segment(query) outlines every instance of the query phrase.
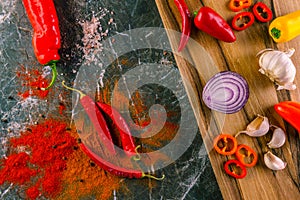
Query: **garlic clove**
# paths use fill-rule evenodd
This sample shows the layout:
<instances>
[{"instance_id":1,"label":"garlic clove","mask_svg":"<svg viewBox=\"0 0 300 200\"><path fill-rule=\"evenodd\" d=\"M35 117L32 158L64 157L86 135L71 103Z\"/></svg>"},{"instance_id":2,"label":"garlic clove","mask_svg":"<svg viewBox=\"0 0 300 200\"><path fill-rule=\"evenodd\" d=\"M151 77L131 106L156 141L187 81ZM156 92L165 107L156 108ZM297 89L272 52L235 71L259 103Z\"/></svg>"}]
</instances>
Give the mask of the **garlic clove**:
<instances>
[{"instance_id":1,"label":"garlic clove","mask_svg":"<svg viewBox=\"0 0 300 200\"><path fill-rule=\"evenodd\" d=\"M271 141L268 143L267 144L269 148L278 148L283 146L286 140L286 136L285 132L280 128L278 127L274 130Z\"/></svg>"},{"instance_id":2,"label":"garlic clove","mask_svg":"<svg viewBox=\"0 0 300 200\"><path fill-rule=\"evenodd\" d=\"M283 90L281 89L291 90L295 90L297 88L295 84L291 83L287 83L283 85L278 85L277 90Z\"/></svg>"},{"instance_id":3,"label":"garlic clove","mask_svg":"<svg viewBox=\"0 0 300 200\"><path fill-rule=\"evenodd\" d=\"M240 133L244 133L252 137L259 137L265 135L269 130L269 122L268 118L260 115L256 115L258 116L249 124L247 126L246 130L238 132L235 137L237 137Z\"/></svg>"},{"instance_id":4,"label":"garlic clove","mask_svg":"<svg viewBox=\"0 0 300 200\"><path fill-rule=\"evenodd\" d=\"M287 164L287 163L283 161L278 157L274 155L274 154L269 151L265 154L264 155L264 160L265 164L269 169L276 170L281 170L285 168Z\"/></svg>"},{"instance_id":5,"label":"garlic clove","mask_svg":"<svg viewBox=\"0 0 300 200\"><path fill-rule=\"evenodd\" d=\"M297 85L293 84L296 74L296 69L290 57L294 54L295 50L296 49L289 49L285 52L271 49L266 49L261 51L256 55L259 56L259 65L260 67L259 72L267 76L273 82L278 86L277 90L287 89L285 90L295 90Z\"/></svg>"}]
</instances>

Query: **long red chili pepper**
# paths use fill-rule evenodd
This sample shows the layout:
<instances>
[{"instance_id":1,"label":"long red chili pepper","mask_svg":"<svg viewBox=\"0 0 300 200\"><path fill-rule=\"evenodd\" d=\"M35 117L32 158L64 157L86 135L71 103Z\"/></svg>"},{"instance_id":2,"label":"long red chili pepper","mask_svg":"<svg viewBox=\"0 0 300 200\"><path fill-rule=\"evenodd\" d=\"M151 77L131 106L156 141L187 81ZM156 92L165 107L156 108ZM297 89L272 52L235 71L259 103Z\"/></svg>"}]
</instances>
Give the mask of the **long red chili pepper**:
<instances>
[{"instance_id":1,"label":"long red chili pepper","mask_svg":"<svg viewBox=\"0 0 300 200\"><path fill-rule=\"evenodd\" d=\"M76 89L66 86L63 80L62 84L64 87L68 89L79 93L80 95L80 102L88 116L94 126L95 129L101 138L104 145L109 151L112 154L116 154L114 147L114 146L110 132L106 122L101 112L98 108L98 107L92 99L92 98L87 95L84 94L80 91Z\"/></svg>"},{"instance_id":2,"label":"long red chili pepper","mask_svg":"<svg viewBox=\"0 0 300 200\"><path fill-rule=\"evenodd\" d=\"M177 7L180 13L182 20L182 31L180 43L178 49L179 52L185 47L188 41L191 31L192 20L191 15L186 4L184 0L174 0L175 4Z\"/></svg>"},{"instance_id":3,"label":"long red chili pepper","mask_svg":"<svg viewBox=\"0 0 300 200\"><path fill-rule=\"evenodd\" d=\"M104 103L98 102L97 101L97 104L101 109L103 111L108 115L110 116L110 117L115 123L119 131L120 136L121 138L122 146L125 152L130 156L136 155L136 152L137 148L134 142L134 140L132 136L131 137L131 132L127 123L118 111L117 111L112 107Z\"/></svg>"},{"instance_id":4,"label":"long red chili pepper","mask_svg":"<svg viewBox=\"0 0 300 200\"><path fill-rule=\"evenodd\" d=\"M50 88L53 84L55 80L57 75L56 68L56 63L60 58L58 51L61 47L60 38L60 33L58 20L53 0L23 0L23 4L27 13L30 22L34 30L33 37L32 41L36 57L40 64L44 65L48 65L51 67L53 76L51 81L48 87L41 89L46 89Z\"/></svg>"},{"instance_id":5,"label":"long red chili pepper","mask_svg":"<svg viewBox=\"0 0 300 200\"><path fill-rule=\"evenodd\" d=\"M138 170L129 169L117 166L105 160L93 152L86 146L82 143L80 144L79 144L84 153L90 157L95 163L103 169L117 176L128 178L142 178L146 177L155 179L156 180L160 180L164 179L165 176L164 175L160 178L155 177Z\"/></svg>"},{"instance_id":6,"label":"long red chili pepper","mask_svg":"<svg viewBox=\"0 0 300 200\"><path fill-rule=\"evenodd\" d=\"M285 101L274 105L274 108L277 113L285 120L295 128L299 133L300 135L300 103L291 101Z\"/></svg>"},{"instance_id":7,"label":"long red chili pepper","mask_svg":"<svg viewBox=\"0 0 300 200\"><path fill-rule=\"evenodd\" d=\"M216 38L225 42L231 42L229 43L236 41L236 37L235 37L234 33L228 23L215 11L209 7L201 7L196 16L194 19L194 23L197 28Z\"/></svg>"}]
</instances>

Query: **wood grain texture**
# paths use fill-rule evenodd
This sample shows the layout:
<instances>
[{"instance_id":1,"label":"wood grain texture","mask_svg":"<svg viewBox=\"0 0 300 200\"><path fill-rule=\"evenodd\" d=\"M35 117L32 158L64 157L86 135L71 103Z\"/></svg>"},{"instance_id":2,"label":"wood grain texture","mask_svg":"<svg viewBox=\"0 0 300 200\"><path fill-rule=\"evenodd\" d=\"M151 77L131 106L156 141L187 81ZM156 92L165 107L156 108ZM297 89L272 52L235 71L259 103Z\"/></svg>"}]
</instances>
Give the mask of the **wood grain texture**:
<instances>
[{"instance_id":1,"label":"wood grain texture","mask_svg":"<svg viewBox=\"0 0 300 200\"><path fill-rule=\"evenodd\" d=\"M286 43L280 44L274 43L268 33L268 23L263 23L255 22L252 26L244 31L236 32L237 41L233 43L227 43L217 40L193 27L191 35L191 38L201 45L210 55L212 60L203 59L197 50L193 45L188 45L186 49L181 53L174 55L179 69L184 81L189 98L195 114L202 137L206 146L215 175L224 199L273 199L300 199L299 184L299 165L300 151L299 134L291 127L282 120L273 110L273 105L284 100L289 100L300 101L300 37ZM259 153L259 160L256 166L248 169L248 175L244 179L236 180L226 175L223 170L223 163L227 160L233 158L218 155L212 148L212 144L213 138L221 132L225 132L230 134L234 134L243 129L255 118L256 114L265 115L270 119L271 123L285 128L288 136L288 140L282 148L273 150L274 154L280 157L288 163L286 169L275 172L265 167L263 160L263 154L270 150L266 145L270 138L272 133L260 138L251 138L244 135L238 136L238 142L246 144L254 148ZM216 71L203 67L214 63L217 67L218 71L227 70L235 71L243 76L248 82L250 89L250 98L246 105L242 110L235 114L225 115L209 110L203 103L201 99L202 89L205 83ZM283 50L294 47L296 51L292 59L298 71L295 82L299 88L293 91L277 91L275 86L269 79L258 72L258 61L256 54L261 50L267 48L271 48ZM181 18L173 0L156 0L156 4L166 29L181 31ZM200 1L192 0L186 0L187 5L192 13L203 6L209 6L215 10L229 22L235 14L227 8L228 0L204 0ZM271 1L264 1L273 11L275 17L283 15L300 9L300 1L286 0L287 1L276 0ZM169 40L175 53L177 51L178 40L170 34ZM182 56L191 58L194 63L188 63Z\"/></svg>"}]
</instances>

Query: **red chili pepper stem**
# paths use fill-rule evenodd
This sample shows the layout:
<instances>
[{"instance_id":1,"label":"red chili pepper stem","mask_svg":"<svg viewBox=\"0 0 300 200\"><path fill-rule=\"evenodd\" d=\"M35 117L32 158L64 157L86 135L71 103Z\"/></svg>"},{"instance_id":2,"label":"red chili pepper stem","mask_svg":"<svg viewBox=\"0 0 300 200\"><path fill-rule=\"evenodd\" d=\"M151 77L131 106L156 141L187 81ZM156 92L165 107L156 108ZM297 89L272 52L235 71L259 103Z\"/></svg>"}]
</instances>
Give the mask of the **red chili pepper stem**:
<instances>
[{"instance_id":1,"label":"red chili pepper stem","mask_svg":"<svg viewBox=\"0 0 300 200\"><path fill-rule=\"evenodd\" d=\"M77 92L80 96L80 100L81 99L85 96L86 96L83 92L75 88L72 88L66 85L65 86L65 81L62 81L62 85L69 90Z\"/></svg>"},{"instance_id":2,"label":"red chili pepper stem","mask_svg":"<svg viewBox=\"0 0 300 200\"><path fill-rule=\"evenodd\" d=\"M52 78L50 84L45 88L41 88L42 92L43 91L50 89L53 85L57 77L57 73L56 64L58 61L52 61L45 65L46 66L50 66L52 73Z\"/></svg>"},{"instance_id":3,"label":"red chili pepper stem","mask_svg":"<svg viewBox=\"0 0 300 200\"><path fill-rule=\"evenodd\" d=\"M138 145L135 149L135 151L136 155L134 156L132 156L132 158L134 161L138 161L141 160L141 156L139 152L138 151L139 148L141 148L141 145Z\"/></svg>"}]
</instances>

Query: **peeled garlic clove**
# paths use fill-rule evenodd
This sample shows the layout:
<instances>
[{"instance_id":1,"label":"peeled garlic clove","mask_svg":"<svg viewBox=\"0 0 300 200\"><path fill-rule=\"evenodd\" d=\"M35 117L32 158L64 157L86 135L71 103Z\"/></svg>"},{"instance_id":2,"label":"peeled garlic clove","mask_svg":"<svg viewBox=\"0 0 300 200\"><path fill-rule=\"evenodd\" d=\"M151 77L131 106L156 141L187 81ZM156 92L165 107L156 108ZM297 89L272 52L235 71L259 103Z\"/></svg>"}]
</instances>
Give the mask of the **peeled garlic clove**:
<instances>
[{"instance_id":1,"label":"peeled garlic clove","mask_svg":"<svg viewBox=\"0 0 300 200\"><path fill-rule=\"evenodd\" d=\"M269 151L265 154L264 155L264 160L265 164L269 169L276 170L281 170L285 168L287 164L287 163L283 161L278 157L274 155L274 154Z\"/></svg>"},{"instance_id":2,"label":"peeled garlic clove","mask_svg":"<svg viewBox=\"0 0 300 200\"><path fill-rule=\"evenodd\" d=\"M285 132L280 128L278 127L274 130L271 141L268 143L267 144L269 148L278 148L284 145L284 144L286 140L286 136Z\"/></svg>"},{"instance_id":3,"label":"peeled garlic clove","mask_svg":"<svg viewBox=\"0 0 300 200\"><path fill-rule=\"evenodd\" d=\"M238 132L236 136L237 137L240 133L244 133L252 137L259 137L265 135L269 130L269 122L268 118L260 115L259 115L247 126L246 130Z\"/></svg>"}]
</instances>

